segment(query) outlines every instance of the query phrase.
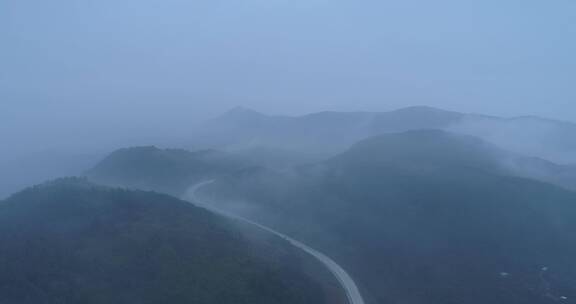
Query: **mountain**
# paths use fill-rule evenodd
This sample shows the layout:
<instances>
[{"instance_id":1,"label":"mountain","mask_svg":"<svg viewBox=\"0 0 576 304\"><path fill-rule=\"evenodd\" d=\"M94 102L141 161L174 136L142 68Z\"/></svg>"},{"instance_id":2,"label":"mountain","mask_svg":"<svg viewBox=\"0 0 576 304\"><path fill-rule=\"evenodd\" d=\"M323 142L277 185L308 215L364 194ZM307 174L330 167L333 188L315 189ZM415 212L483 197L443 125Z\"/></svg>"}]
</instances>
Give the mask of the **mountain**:
<instances>
[{"instance_id":1,"label":"mountain","mask_svg":"<svg viewBox=\"0 0 576 304\"><path fill-rule=\"evenodd\" d=\"M173 303L222 304L231 303L262 304L327 303L321 285L302 271L303 259L285 242L277 238L251 233L240 225L185 202L168 196L150 192L126 190L95 186L81 178L65 178L30 188L14 195L0 203L0 303L14 304L51 303Z\"/></svg>"},{"instance_id":2,"label":"mountain","mask_svg":"<svg viewBox=\"0 0 576 304\"><path fill-rule=\"evenodd\" d=\"M476 136L512 152L563 164L572 163L576 164L576 124L534 117L501 118L497 117L448 111L422 106L416 106L388 112L323 112L294 117L290 116L270 116L245 108L236 108L206 123L192 134L193 142L201 146L216 147L220 149L241 150L256 148L276 149L294 152L298 151L302 154L334 155L341 152L354 143L360 140L385 133L394 133L422 129L437 129Z\"/></svg>"},{"instance_id":3,"label":"mountain","mask_svg":"<svg viewBox=\"0 0 576 304\"><path fill-rule=\"evenodd\" d=\"M361 141L346 151L326 161L301 167L289 173L277 172L264 169L243 171L219 180L202 194L215 205L273 227L333 255L336 260L347 268L362 286L367 297L375 303L410 303L433 304L459 303L480 304L526 303L531 304L562 303L576 297L576 261L572 258L576 252L576 193L547 183L514 176L501 162L502 150L477 138L434 130L424 130L393 134L386 134Z\"/></svg>"},{"instance_id":4,"label":"mountain","mask_svg":"<svg viewBox=\"0 0 576 304\"><path fill-rule=\"evenodd\" d=\"M150 146L148 147L136 147L123 149L113 152L86 173L91 180L98 183L162 192L178 196L182 195L188 187L202 180L215 177L244 167L246 163L242 160L229 154L211 150L206 150L193 152L177 149L160 149L156 147Z\"/></svg>"},{"instance_id":5,"label":"mountain","mask_svg":"<svg viewBox=\"0 0 576 304\"><path fill-rule=\"evenodd\" d=\"M333 161L344 159L363 161L371 165L377 159L379 163L386 162L392 167L401 166L405 169L410 168L421 172L428 169L437 170L440 166L443 174L452 174L448 170L474 168L478 170L497 172L501 174L532 179L549 183L576 191L576 167L568 165L559 165L543 159L520 155L501 149L495 145L473 136L456 134L438 130L417 130L407 132L386 134L366 139L356 144L354 148L339 156L335 157ZM354 161L353 165L362 165Z\"/></svg>"},{"instance_id":6,"label":"mountain","mask_svg":"<svg viewBox=\"0 0 576 304\"><path fill-rule=\"evenodd\" d=\"M216 146L224 146L236 149L259 147L293 150L299 150L305 152L330 153L346 147L358 140L365 137L385 132L397 132L417 128L424 128L443 127L459 119L459 113L438 110L426 107L413 107L388 113L352 112L321 112L298 117L278 116L269 116L244 108L237 108L230 111L221 116L207 122L199 133L195 134L195 138L201 137Z\"/></svg>"},{"instance_id":7,"label":"mountain","mask_svg":"<svg viewBox=\"0 0 576 304\"><path fill-rule=\"evenodd\" d=\"M435 170L441 167L444 171L448 168L461 169L473 169L485 171L492 171L499 170L500 165L499 158L503 157L506 153L480 139L469 136L450 133L438 130L419 130L400 133L385 134L363 140L356 144L349 150L329 160L330 165L363 167L375 165L406 169L411 168L421 173L429 169Z\"/></svg>"}]
</instances>

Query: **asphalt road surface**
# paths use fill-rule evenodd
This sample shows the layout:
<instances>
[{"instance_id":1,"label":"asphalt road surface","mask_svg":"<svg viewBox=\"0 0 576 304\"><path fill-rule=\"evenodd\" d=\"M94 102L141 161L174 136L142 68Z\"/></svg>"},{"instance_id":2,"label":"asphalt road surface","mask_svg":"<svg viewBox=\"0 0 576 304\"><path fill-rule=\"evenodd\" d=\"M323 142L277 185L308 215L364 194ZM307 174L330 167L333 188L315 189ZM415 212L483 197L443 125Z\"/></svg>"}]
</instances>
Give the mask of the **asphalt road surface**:
<instances>
[{"instance_id":1,"label":"asphalt road surface","mask_svg":"<svg viewBox=\"0 0 576 304\"><path fill-rule=\"evenodd\" d=\"M217 209L204 202L198 197L197 192L203 187L215 182L212 180L210 181L206 181L193 186L189 192L189 198L194 203L202 207L227 217L236 219L257 227L263 230L282 238L290 243L294 246L304 251L312 256L322 263L337 279L346 293L349 304L365 304L357 285L348 273L337 263L326 255L304 244L268 227L262 225L248 219L232 214Z\"/></svg>"}]
</instances>

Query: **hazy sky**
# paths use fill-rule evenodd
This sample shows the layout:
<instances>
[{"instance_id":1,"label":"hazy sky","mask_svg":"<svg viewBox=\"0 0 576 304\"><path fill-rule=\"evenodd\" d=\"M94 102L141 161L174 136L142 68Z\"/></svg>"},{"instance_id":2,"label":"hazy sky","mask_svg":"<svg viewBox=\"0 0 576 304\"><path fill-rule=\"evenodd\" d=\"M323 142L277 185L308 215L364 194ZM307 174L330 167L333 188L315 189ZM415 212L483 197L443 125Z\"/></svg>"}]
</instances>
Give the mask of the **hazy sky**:
<instances>
[{"instance_id":1,"label":"hazy sky","mask_svg":"<svg viewBox=\"0 0 576 304\"><path fill-rule=\"evenodd\" d=\"M155 137L240 104L270 113L303 113L324 110L387 110L407 105L424 104L456 110L505 115L533 114L576 121L576 2L572 0L494 0L472 1L450 0L129 0L0 0L0 135L8 145L20 148L49 148L53 141L82 145L108 140L119 144L135 135Z\"/></svg>"}]
</instances>

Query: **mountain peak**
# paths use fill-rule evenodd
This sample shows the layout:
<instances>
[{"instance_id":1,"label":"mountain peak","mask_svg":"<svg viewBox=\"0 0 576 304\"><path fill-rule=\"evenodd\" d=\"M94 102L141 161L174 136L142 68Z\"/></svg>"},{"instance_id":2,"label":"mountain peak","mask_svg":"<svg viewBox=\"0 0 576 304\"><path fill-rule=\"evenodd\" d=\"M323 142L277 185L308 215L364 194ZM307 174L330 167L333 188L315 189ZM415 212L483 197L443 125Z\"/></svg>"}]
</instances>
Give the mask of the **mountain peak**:
<instances>
[{"instance_id":1,"label":"mountain peak","mask_svg":"<svg viewBox=\"0 0 576 304\"><path fill-rule=\"evenodd\" d=\"M224 116L244 117L251 116L263 116L263 114L253 109L242 106L237 106L225 112Z\"/></svg>"},{"instance_id":2,"label":"mountain peak","mask_svg":"<svg viewBox=\"0 0 576 304\"><path fill-rule=\"evenodd\" d=\"M229 110L220 116L210 121L211 123L222 124L229 127L233 127L235 129L240 127L257 128L261 126L261 124L267 117L266 115L252 109L241 106L238 106Z\"/></svg>"},{"instance_id":3,"label":"mountain peak","mask_svg":"<svg viewBox=\"0 0 576 304\"><path fill-rule=\"evenodd\" d=\"M368 162L374 164L382 163L391 164L406 163L415 168L426 168L431 167L447 169L457 167L480 168L488 170L493 170L499 168L497 159L501 154L500 150L478 138L439 130L413 130L405 132L385 134L372 137L361 141L336 158L347 162L360 163Z\"/></svg>"}]
</instances>

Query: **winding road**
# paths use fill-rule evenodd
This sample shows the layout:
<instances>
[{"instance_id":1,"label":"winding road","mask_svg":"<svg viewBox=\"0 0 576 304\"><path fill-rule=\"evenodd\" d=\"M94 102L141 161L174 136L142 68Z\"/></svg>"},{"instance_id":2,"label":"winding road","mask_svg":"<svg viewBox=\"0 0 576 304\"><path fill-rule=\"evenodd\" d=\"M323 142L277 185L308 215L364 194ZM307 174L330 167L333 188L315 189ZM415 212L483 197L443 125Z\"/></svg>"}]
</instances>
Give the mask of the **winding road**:
<instances>
[{"instance_id":1,"label":"winding road","mask_svg":"<svg viewBox=\"0 0 576 304\"><path fill-rule=\"evenodd\" d=\"M334 275L345 291L348 299L348 304L363 304L365 303L356 284L349 274L339 265L333 260L324 254L300 242L272 229L245 218L216 209L212 207L198 198L197 193L199 189L215 182L214 180L210 180L198 184L192 187L189 191L189 199L196 203L196 204L213 212L231 218L236 219L254 226L277 236L287 241L296 247L302 250L315 258L319 261Z\"/></svg>"}]
</instances>

